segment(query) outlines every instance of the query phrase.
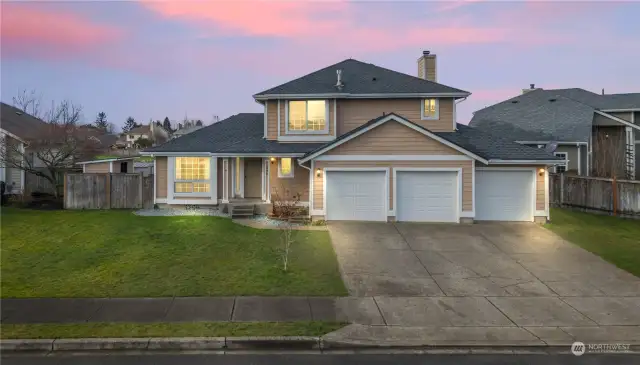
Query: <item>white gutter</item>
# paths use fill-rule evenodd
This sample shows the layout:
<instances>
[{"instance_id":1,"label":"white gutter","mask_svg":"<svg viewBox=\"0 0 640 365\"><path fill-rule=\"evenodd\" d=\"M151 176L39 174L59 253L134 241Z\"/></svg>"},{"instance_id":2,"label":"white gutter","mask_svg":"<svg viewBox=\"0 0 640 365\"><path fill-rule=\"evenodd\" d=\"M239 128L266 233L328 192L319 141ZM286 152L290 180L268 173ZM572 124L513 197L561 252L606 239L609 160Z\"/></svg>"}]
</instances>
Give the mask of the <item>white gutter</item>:
<instances>
[{"instance_id":1,"label":"white gutter","mask_svg":"<svg viewBox=\"0 0 640 365\"><path fill-rule=\"evenodd\" d=\"M159 152L156 151L152 152L140 152L140 155L151 156L182 156L187 157L191 156L214 157L300 157L304 156L304 153L221 153L199 152Z\"/></svg>"},{"instance_id":2,"label":"white gutter","mask_svg":"<svg viewBox=\"0 0 640 365\"><path fill-rule=\"evenodd\" d=\"M558 144L559 145L586 145L589 143L587 142L579 142L575 141L575 142L572 141L568 142L548 141L515 141L516 143L523 144L547 144L553 142Z\"/></svg>"},{"instance_id":3,"label":"white gutter","mask_svg":"<svg viewBox=\"0 0 640 365\"><path fill-rule=\"evenodd\" d=\"M463 92L455 92L453 93L386 93L364 94L338 93L297 94L274 94L254 95L254 100L282 99L297 99L320 98L333 98L356 99L365 99L406 98L427 98L450 97L458 97L465 98L471 95L471 93Z\"/></svg>"},{"instance_id":4,"label":"white gutter","mask_svg":"<svg viewBox=\"0 0 640 365\"><path fill-rule=\"evenodd\" d=\"M532 164L544 164L553 165L562 163L562 161L560 160L505 160L495 159L493 160L489 160L489 165L509 165Z\"/></svg>"}]
</instances>

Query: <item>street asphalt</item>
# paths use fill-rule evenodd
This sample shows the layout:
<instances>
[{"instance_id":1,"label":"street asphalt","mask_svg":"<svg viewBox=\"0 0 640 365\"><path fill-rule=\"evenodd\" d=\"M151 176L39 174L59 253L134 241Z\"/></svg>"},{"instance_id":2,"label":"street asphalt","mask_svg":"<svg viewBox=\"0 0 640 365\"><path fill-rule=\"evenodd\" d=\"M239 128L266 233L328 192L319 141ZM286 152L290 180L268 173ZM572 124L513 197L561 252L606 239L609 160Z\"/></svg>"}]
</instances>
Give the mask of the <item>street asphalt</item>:
<instances>
[{"instance_id":1,"label":"street asphalt","mask_svg":"<svg viewBox=\"0 0 640 365\"><path fill-rule=\"evenodd\" d=\"M64 356L22 355L2 356L2 365L85 365L89 364L110 365L168 365L172 364L191 365L289 365L297 364L314 365L376 365L380 364L425 365L435 364L449 365L512 364L579 365L585 364L592 365L623 365L639 364L640 356L636 355L611 354L597 355L584 355L579 357L572 355L489 355L482 354L468 355L391 354L209 354L172 354L126 355L113 354L101 355L75 355L69 354Z\"/></svg>"}]
</instances>

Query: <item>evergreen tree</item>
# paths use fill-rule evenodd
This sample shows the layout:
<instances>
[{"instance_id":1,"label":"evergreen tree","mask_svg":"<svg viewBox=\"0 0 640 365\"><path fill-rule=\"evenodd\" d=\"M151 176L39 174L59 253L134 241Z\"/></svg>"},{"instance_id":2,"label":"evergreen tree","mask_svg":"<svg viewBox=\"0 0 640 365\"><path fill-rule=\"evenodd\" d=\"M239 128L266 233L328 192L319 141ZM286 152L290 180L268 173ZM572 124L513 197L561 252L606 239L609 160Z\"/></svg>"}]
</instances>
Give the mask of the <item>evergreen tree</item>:
<instances>
[{"instance_id":1,"label":"evergreen tree","mask_svg":"<svg viewBox=\"0 0 640 365\"><path fill-rule=\"evenodd\" d=\"M202 120L197 120L195 125L198 126L203 126L203 124Z\"/></svg>"},{"instance_id":2,"label":"evergreen tree","mask_svg":"<svg viewBox=\"0 0 640 365\"><path fill-rule=\"evenodd\" d=\"M130 131L136 127L138 126L135 121L133 117L128 117L123 128L123 132L125 132L125 133Z\"/></svg>"},{"instance_id":3,"label":"evergreen tree","mask_svg":"<svg viewBox=\"0 0 640 365\"><path fill-rule=\"evenodd\" d=\"M171 124L171 123L168 117L165 117L163 123L163 128L168 131L172 131Z\"/></svg>"},{"instance_id":4,"label":"evergreen tree","mask_svg":"<svg viewBox=\"0 0 640 365\"><path fill-rule=\"evenodd\" d=\"M96 117L95 126L100 129L104 131L107 131L109 127L109 124L107 120L107 116L105 112L99 112Z\"/></svg>"}]
</instances>

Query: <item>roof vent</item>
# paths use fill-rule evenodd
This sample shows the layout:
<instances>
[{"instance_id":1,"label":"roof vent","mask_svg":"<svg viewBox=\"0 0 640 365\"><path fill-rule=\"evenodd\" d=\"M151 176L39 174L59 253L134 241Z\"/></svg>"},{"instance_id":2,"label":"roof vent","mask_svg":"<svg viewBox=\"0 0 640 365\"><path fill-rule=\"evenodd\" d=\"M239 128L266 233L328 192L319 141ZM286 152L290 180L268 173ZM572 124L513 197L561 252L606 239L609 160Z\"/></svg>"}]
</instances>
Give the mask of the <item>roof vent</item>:
<instances>
[{"instance_id":1,"label":"roof vent","mask_svg":"<svg viewBox=\"0 0 640 365\"><path fill-rule=\"evenodd\" d=\"M423 53L424 56L426 56L430 54L430 51L428 50L424 50Z\"/></svg>"},{"instance_id":2,"label":"roof vent","mask_svg":"<svg viewBox=\"0 0 640 365\"><path fill-rule=\"evenodd\" d=\"M344 84L341 79L342 71L341 69L337 69L336 71L337 79L336 85L335 85L338 90L342 90L342 89L344 86Z\"/></svg>"},{"instance_id":3,"label":"roof vent","mask_svg":"<svg viewBox=\"0 0 640 365\"><path fill-rule=\"evenodd\" d=\"M554 102L558 99L554 98L552 98L548 100L550 101L548 102Z\"/></svg>"},{"instance_id":4,"label":"roof vent","mask_svg":"<svg viewBox=\"0 0 640 365\"><path fill-rule=\"evenodd\" d=\"M535 84L530 84L530 89L533 89L531 90L535 89Z\"/></svg>"},{"instance_id":5,"label":"roof vent","mask_svg":"<svg viewBox=\"0 0 640 365\"><path fill-rule=\"evenodd\" d=\"M21 116L23 113L20 111L16 111L15 114L19 116Z\"/></svg>"},{"instance_id":6,"label":"roof vent","mask_svg":"<svg viewBox=\"0 0 640 365\"><path fill-rule=\"evenodd\" d=\"M516 104L520 101L516 100L512 100L511 102L512 104Z\"/></svg>"},{"instance_id":7,"label":"roof vent","mask_svg":"<svg viewBox=\"0 0 640 365\"><path fill-rule=\"evenodd\" d=\"M373 76L372 81L377 81L377 79L378 78L374 77Z\"/></svg>"}]
</instances>

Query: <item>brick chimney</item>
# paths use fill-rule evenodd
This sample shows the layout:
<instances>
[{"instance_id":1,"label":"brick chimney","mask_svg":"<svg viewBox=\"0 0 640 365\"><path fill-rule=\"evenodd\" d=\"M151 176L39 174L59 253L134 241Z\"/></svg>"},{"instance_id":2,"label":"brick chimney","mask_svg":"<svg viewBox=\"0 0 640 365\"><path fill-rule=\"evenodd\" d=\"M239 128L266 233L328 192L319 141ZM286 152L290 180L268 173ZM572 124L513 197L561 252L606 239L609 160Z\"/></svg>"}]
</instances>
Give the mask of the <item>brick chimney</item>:
<instances>
[{"instance_id":1,"label":"brick chimney","mask_svg":"<svg viewBox=\"0 0 640 365\"><path fill-rule=\"evenodd\" d=\"M422 56L418 60L418 77L424 79L435 82L437 82L437 68L436 55L425 49Z\"/></svg>"}]
</instances>

